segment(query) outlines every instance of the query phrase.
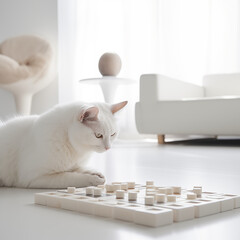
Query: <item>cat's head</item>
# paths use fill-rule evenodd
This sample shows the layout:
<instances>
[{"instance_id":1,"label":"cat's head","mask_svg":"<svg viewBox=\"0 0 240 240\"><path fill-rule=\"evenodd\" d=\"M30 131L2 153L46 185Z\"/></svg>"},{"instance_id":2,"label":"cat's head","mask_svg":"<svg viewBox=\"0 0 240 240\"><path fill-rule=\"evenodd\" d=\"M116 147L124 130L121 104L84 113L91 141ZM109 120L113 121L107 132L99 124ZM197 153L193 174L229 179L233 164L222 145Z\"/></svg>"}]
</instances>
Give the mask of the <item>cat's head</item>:
<instances>
[{"instance_id":1,"label":"cat's head","mask_svg":"<svg viewBox=\"0 0 240 240\"><path fill-rule=\"evenodd\" d=\"M112 143L116 138L118 134L118 130L115 118L115 113L122 109L127 103L127 101L111 105L110 104L100 103L93 104L93 106L85 106L81 108L74 120L74 124L70 129L70 140L73 146L77 149L77 148L81 149L83 147L88 148L93 151L99 152L103 152L111 148Z\"/></svg>"}]
</instances>

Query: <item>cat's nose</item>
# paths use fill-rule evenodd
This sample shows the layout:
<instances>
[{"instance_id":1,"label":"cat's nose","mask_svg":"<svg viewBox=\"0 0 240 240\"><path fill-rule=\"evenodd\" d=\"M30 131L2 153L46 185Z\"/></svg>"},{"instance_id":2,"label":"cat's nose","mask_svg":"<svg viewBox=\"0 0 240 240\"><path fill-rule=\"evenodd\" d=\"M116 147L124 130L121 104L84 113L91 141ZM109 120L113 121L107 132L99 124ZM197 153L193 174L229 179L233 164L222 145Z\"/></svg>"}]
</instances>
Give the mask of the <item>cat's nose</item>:
<instances>
[{"instance_id":1,"label":"cat's nose","mask_svg":"<svg viewBox=\"0 0 240 240\"><path fill-rule=\"evenodd\" d=\"M108 150L111 148L108 146L106 146L105 149Z\"/></svg>"}]
</instances>

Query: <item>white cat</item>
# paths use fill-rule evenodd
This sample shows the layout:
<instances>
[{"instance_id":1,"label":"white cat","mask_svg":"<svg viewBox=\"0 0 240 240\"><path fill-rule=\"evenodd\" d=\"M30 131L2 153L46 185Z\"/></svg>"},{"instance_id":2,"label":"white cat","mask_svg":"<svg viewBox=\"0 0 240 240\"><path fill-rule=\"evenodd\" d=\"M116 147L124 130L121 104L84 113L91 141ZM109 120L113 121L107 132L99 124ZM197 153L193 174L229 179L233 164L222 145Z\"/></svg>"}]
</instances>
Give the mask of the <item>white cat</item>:
<instances>
[{"instance_id":1,"label":"white cat","mask_svg":"<svg viewBox=\"0 0 240 240\"><path fill-rule=\"evenodd\" d=\"M15 118L4 123L0 124L0 186L9 186L31 188L65 188L69 186L82 187L90 185L99 185L105 182L104 176L100 173L93 171L87 170L84 166L92 151L103 152L109 149L118 132L115 120L114 114L125 106L128 102L122 102L117 104L111 105L103 103L86 104L81 102L59 106L39 116L28 116Z\"/></svg>"}]
</instances>

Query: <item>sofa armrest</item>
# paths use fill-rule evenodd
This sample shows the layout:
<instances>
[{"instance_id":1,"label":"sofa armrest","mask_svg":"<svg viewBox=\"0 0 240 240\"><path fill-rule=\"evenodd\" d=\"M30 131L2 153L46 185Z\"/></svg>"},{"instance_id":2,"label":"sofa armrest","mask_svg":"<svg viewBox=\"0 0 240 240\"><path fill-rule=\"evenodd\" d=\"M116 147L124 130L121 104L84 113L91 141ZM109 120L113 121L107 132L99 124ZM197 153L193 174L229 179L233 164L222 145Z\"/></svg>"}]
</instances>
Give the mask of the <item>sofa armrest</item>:
<instances>
[{"instance_id":1,"label":"sofa armrest","mask_svg":"<svg viewBox=\"0 0 240 240\"><path fill-rule=\"evenodd\" d=\"M204 76L203 80L203 84L205 91L205 96L208 97L234 95L240 95L240 73L233 73L229 74L222 74L208 75Z\"/></svg>"},{"instance_id":2,"label":"sofa armrest","mask_svg":"<svg viewBox=\"0 0 240 240\"><path fill-rule=\"evenodd\" d=\"M165 76L157 74L145 74L140 77L140 102L152 102L160 100L178 100L184 98L190 98L203 97L204 95L204 91L203 87L190 83L185 82L178 80Z\"/></svg>"}]
</instances>

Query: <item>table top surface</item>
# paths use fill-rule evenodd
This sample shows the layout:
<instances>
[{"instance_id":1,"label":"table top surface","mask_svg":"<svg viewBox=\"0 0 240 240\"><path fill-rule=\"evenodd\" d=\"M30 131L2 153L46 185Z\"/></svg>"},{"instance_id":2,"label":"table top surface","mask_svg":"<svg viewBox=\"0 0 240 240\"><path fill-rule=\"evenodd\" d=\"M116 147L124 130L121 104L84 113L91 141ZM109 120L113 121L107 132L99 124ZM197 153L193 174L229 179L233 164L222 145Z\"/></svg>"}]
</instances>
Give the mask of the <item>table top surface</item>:
<instances>
[{"instance_id":1,"label":"table top surface","mask_svg":"<svg viewBox=\"0 0 240 240\"><path fill-rule=\"evenodd\" d=\"M106 77L95 78L91 78L83 79L79 80L79 83L89 83L87 84L91 83L94 84L99 83L97 84L102 83L123 84L132 84L136 83L136 80L131 79L127 78L121 78L109 76L104 76Z\"/></svg>"}]
</instances>

